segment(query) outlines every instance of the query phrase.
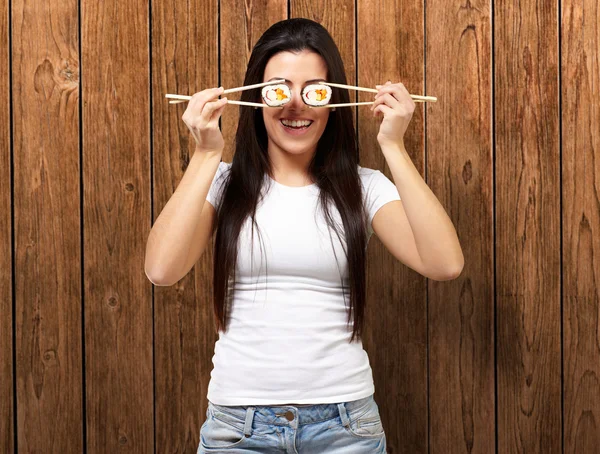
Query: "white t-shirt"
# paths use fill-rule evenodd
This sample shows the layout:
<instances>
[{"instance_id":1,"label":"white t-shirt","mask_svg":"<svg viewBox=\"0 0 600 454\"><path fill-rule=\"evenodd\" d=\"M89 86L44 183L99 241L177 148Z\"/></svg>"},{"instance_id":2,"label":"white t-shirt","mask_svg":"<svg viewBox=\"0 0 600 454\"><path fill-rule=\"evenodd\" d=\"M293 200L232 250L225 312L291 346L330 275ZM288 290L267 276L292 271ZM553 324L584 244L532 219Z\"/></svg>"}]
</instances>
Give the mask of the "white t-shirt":
<instances>
[{"instance_id":1,"label":"white t-shirt","mask_svg":"<svg viewBox=\"0 0 600 454\"><path fill-rule=\"evenodd\" d=\"M220 405L323 404L356 400L374 394L374 383L368 356L361 341L348 342L352 333L352 319L347 327L346 305L350 304L347 262L342 246L334 230L330 235L320 206L316 210L319 191L316 184L300 187L284 186L266 175L263 189L267 194L257 207L256 218L260 233L254 227L254 242L250 243L252 221L247 217L240 233L235 289L229 314L231 318L226 334L220 331L216 342L207 398L213 403ZM401 199L394 183L379 170L358 167L365 194L364 199L369 216L368 238L373 232L371 224L374 215L385 203ZM206 199L215 207L220 203L224 180L232 163L220 162ZM342 233L343 225L337 208L332 203L329 210ZM344 276L344 300L340 275Z\"/></svg>"}]
</instances>

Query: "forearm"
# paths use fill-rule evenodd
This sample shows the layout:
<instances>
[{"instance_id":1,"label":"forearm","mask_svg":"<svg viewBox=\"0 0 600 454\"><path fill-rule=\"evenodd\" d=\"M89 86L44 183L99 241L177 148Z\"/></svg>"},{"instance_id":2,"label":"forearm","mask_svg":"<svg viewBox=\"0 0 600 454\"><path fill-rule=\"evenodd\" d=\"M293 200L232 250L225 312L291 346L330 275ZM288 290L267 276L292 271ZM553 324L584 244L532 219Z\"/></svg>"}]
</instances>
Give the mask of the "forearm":
<instances>
[{"instance_id":1,"label":"forearm","mask_svg":"<svg viewBox=\"0 0 600 454\"><path fill-rule=\"evenodd\" d=\"M403 144L395 146L383 146L382 150L392 174L394 183L402 200L404 209L412 230L418 252L424 265L439 274L449 274L460 273L464 264L464 258L455 228L444 208L426 183L413 163Z\"/></svg>"},{"instance_id":2,"label":"forearm","mask_svg":"<svg viewBox=\"0 0 600 454\"><path fill-rule=\"evenodd\" d=\"M153 276L158 280L171 275L177 275L184 266L198 225L206 197L213 179L217 171L222 154L214 152L209 153L196 150L193 155L185 172L179 184L153 225L149 235L146 249L145 270L148 276Z\"/></svg>"}]
</instances>

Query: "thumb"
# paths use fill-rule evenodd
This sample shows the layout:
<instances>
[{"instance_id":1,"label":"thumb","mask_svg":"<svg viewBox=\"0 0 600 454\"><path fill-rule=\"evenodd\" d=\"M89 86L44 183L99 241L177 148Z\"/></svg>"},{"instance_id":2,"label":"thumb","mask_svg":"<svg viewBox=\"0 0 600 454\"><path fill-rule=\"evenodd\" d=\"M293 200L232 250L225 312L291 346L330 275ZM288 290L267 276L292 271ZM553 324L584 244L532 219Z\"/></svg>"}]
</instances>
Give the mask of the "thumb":
<instances>
[{"instance_id":1,"label":"thumb","mask_svg":"<svg viewBox=\"0 0 600 454\"><path fill-rule=\"evenodd\" d=\"M376 85L375 87L378 89L384 85ZM386 83L386 85L391 84L391 82L389 79Z\"/></svg>"}]
</instances>

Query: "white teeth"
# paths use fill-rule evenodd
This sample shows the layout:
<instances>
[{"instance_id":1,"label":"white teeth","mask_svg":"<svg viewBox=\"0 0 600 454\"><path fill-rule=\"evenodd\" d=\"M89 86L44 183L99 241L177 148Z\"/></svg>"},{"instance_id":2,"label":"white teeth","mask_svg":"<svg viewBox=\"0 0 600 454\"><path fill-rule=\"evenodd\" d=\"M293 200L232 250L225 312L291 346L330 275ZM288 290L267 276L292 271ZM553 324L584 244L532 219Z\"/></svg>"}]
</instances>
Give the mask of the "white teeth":
<instances>
[{"instance_id":1,"label":"white teeth","mask_svg":"<svg viewBox=\"0 0 600 454\"><path fill-rule=\"evenodd\" d=\"M310 125L313 121L306 120L300 121L292 120L294 121L285 120L281 120L282 123L287 126L296 127L306 126Z\"/></svg>"}]
</instances>

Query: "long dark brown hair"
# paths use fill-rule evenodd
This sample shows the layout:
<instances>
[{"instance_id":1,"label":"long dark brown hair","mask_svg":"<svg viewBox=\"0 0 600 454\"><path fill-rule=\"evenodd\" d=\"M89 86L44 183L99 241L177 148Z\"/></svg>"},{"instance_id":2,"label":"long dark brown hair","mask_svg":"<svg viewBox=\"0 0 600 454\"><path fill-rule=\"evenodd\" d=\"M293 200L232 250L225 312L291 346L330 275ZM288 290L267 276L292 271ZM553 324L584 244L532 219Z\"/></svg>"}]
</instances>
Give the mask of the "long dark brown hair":
<instances>
[{"instance_id":1,"label":"long dark brown hair","mask_svg":"<svg viewBox=\"0 0 600 454\"><path fill-rule=\"evenodd\" d=\"M344 249L348 263L348 276L350 292L350 304L347 323L354 317L352 337L349 342L362 338L366 287L365 267L368 217L363 202L363 191L358 171L359 157L351 108L339 107L330 113L327 123L308 168L309 175L320 189L319 202L330 230L335 231ZM239 121L235 137L235 151L229 171L222 174L221 201L217 209L217 229L213 255L213 282L214 312L217 330L226 331L228 323L226 300L229 304L234 293L229 294L230 276L235 280L239 233L249 215L254 229L256 209L266 175L273 176L268 153L268 138L261 111L248 106L239 106ZM304 18L294 18L275 23L262 35L252 50L243 85L261 84L267 63L274 54L283 51L298 52L309 50L320 55L328 67L327 80L334 83L347 84L342 58L334 41L326 29L317 22ZM261 87L241 92L241 101L260 102ZM344 89L333 89L331 103L350 103L348 91ZM329 212L329 202L334 202L342 221L344 232L339 231ZM345 235L346 243L340 238Z\"/></svg>"}]
</instances>

